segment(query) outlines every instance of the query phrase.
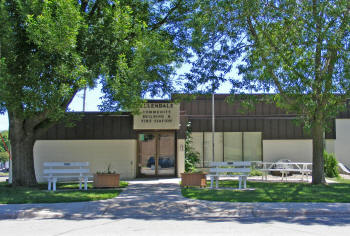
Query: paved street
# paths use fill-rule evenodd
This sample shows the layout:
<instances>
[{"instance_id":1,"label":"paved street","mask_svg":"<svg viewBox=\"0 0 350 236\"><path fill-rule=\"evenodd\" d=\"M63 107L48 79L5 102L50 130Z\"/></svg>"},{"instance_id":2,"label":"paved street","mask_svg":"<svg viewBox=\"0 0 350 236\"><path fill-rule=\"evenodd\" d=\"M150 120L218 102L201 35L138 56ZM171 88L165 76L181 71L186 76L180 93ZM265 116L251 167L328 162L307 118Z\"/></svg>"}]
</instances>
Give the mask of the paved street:
<instances>
[{"instance_id":1,"label":"paved street","mask_svg":"<svg viewBox=\"0 0 350 236\"><path fill-rule=\"evenodd\" d=\"M308 203L236 203L214 202L191 200L182 197L178 183L179 179L161 180L143 180L131 181L129 186L118 198L94 202L43 204L32 204L0 205L0 223L1 235L121 235L225 235L229 234L248 235L310 235L314 234L321 235L344 235L350 233L350 204Z\"/></svg>"}]
</instances>

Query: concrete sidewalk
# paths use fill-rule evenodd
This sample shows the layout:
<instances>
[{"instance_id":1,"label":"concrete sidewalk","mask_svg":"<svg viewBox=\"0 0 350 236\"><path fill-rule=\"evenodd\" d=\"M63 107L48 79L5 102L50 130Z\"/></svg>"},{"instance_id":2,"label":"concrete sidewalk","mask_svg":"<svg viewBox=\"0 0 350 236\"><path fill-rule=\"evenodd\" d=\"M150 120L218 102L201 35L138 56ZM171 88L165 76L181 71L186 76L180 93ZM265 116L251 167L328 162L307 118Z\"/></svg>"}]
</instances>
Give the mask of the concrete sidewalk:
<instances>
[{"instance_id":1,"label":"concrete sidewalk","mask_svg":"<svg viewBox=\"0 0 350 236\"><path fill-rule=\"evenodd\" d=\"M121 219L165 219L190 220L211 219L214 221L240 217L257 217L261 218L272 217L325 217L329 218L336 217L350 217L350 203L242 203L214 202L195 200L184 198L181 194L181 190L179 186L180 179L164 179L143 180L134 180L129 182L129 186L116 198L102 201L69 203L39 204L10 204L8 205L0 204L0 219L23 219L27 218L50 219L55 219L59 218L68 219L93 219L98 218Z\"/></svg>"}]
</instances>

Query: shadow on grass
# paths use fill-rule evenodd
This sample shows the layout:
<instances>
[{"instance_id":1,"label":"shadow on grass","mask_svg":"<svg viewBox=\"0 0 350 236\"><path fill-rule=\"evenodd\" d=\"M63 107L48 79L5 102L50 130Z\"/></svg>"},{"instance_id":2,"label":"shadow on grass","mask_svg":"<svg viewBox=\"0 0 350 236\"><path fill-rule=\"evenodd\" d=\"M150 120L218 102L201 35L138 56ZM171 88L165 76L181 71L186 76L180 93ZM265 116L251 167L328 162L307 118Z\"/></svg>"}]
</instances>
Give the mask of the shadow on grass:
<instances>
[{"instance_id":1,"label":"shadow on grass","mask_svg":"<svg viewBox=\"0 0 350 236\"><path fill-rule=\"evenodd\" d=\"M127 182L121 182L121 188L115 189L94 189L91 183L88 184L88 190L79 190L79 184L75 183L57 183L57 191L53 192L47 190L47 184L39 184L35 186L29 187L17 187L9 185L6 183L0 183L0 204L12 204L35 203L48 203L69 202L73 202L90 201L107 199L115 197L121 192L121 189L127 186Z\"/></svg>"}]
</instances>

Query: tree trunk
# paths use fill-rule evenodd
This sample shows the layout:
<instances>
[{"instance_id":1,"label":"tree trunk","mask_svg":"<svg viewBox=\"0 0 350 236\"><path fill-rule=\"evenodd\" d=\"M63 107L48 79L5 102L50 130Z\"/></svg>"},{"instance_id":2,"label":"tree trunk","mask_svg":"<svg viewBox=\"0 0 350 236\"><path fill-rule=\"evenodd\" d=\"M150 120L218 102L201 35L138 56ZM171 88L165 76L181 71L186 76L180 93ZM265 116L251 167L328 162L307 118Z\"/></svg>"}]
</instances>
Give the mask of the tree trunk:
<instances>
[{"instance_id":1,"label":"tree trunk","mask_svg":"<svg viewBox=\"0 0 350 236\"><path fill-rule=\"evenodd\" d=\"M36 185L37 183L35 175L34 163L33 154L33 150L35 139L34 134L34 130L30 124L30 120L26 119L19 118L9 112L9 120L10 126L9 133L11 145L12 159L12 181L13 185L18 186L29 186Z\"/></svg>"},{"instance_id":2,"label":"tree trunk","mask_svg":"<svg viewBox=\"0 0 350 236\"><path fill-rule=\"evenodd\" d=\"M324 167L324 159L323 155L324 147L324 129L321 121L319 120L315 120L312 125L312 129L313 159L312 180L312 184L324 184L325 182Z\"/></svg>"}]
</instances>

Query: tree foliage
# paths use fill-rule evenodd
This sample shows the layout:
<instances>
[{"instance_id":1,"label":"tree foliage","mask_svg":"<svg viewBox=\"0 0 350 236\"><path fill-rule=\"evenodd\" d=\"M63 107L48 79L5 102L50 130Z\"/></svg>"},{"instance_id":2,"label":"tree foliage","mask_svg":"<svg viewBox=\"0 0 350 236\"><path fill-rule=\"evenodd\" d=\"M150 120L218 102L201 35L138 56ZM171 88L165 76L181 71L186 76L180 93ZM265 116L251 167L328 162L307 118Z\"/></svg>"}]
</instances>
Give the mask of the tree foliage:
<instances>
[{"instance_id":1,"label":"tree foliage","mask_svg":"<svg viewBox=\"0 0 350 236\"><path fill-rule=\"evenodd\" d=\"M194 149L192 145L193 145L192 130L191 124L190 121L187 125L186 130L185 149L185 172L189 173L197 171L196 170L196 164L198 164L200 160L199 157L199 153L196 151Z\"/></svg>"},{"instance_id":2,"label":"tree foliage","mask_svg":"<svg viewBox=\"0 0 350 236\"><path fill-rule=\"evenodd\" d=\"M0 112L7 110L9 115L11 144L13 153L14 183L20 185L34 184L35 180L32 149L34 144L35 137L57 122L67 118L67 108L77 92L88 86L93 88L101 79L104 91L102 110L114 110L121 109L136 110L142 104L145 93L158 94L166 94L172 91L173 86L170 79L184 52L175 33L174 25L188 10L188 4L180 0L168 1L159 1L127 0L123 1L91 0L0 0Z\"/></svg>"},{"instance_id":3,"label":"tree foliage","mask_svg":"<svg viewBox=\"0 0 350 236\"><path fill-rule=\"evenodd\" d=\"M9 160L9 155L7 151L8 148L9 150L9 142L8 135L8 131L2 131L1 133L3 140L0 138L0 162L4 162ZM5 141L5 145L4 143ZM6 144L6 148L5 146Z\"/></svg>"},{"instance_id":4,"label":"tree foliage","mask_svg":"<svg viewBox=\"0 0 350 236\"><path fill-rule=\"evenodd\" d=\"M201 67L191 71L191 77L195 88L197 81L216 85L217 78L223 77L220 73L230 67L238 55L243 55L238 67L242 80L232 77L233 93L243 93L247 91L268 92L276 93L274 100L278 105L288 111L299 114L299 118L311 131L313 139L313 183L321 183L325 182L323 170L323 148L324 144L323 135L329 123L344 106L346 98L349 98L350 90L350 34L350 3L346 0L318 1L280 0L273 1L265 0L247 1L243 0L225 1L207 1L199 2L197 13L200 17L192 20L199 23L200 28L193 27L196 34L195 41L203 40L197 61L201 62L201 51L216 52L205 60L210 63L196 63ZM209 71L211 76L201 76L201 71ZM211 9L215 12L212 16Z\"/></svg>"}]
</instances>

